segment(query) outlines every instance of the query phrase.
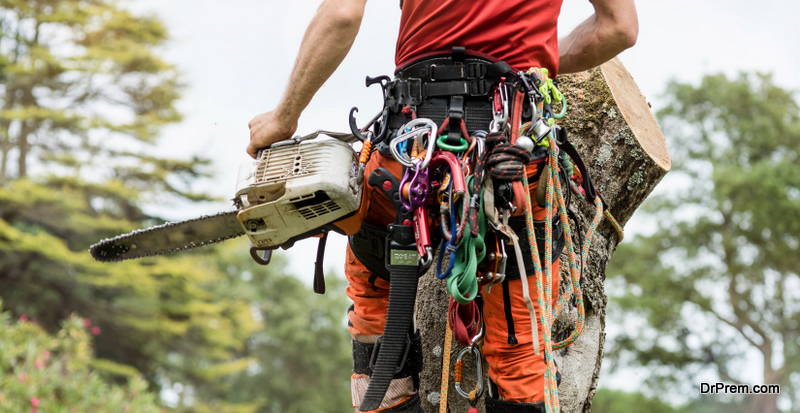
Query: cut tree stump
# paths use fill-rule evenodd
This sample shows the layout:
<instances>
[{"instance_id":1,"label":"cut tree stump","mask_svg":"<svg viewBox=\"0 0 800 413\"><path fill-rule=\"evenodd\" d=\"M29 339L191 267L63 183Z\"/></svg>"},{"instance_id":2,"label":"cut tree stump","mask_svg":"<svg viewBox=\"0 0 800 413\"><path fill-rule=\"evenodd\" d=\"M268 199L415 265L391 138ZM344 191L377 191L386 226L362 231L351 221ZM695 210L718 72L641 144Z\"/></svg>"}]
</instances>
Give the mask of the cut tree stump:
<instances>
[{"instance_id":1,"label":"cut tree stump","mask_svg":"<svg viewBox=\"0 0 800 413\"><path fill-rule=\"evenodd\" d=\"M630 75L617 58L595 69L558 78L558 86L569 102L567 116L559 123L568 130L569 136L589 169L590 176L615 217L623 226L669 170L671 162L664 139L647 103ZM581 282L586 310L586 326L579 339L566 349L555 351L562 378L559 393L562 412L589 412L597 384L604 350L606 306L607 300L604 289L605 269L618 242L616 233L605 219L595 234ZM449 297L443 282L437 279L432 270L420 279L417 303L417 323L423 335L424 370L421 376L421 395L425 412L438 412L447 304ZM574 307L562 313L553 325L553 337L565 336L574 329L577 311ZM575 212L582 230L588 228L594 214L594 207L584 200L573 200L571 209ZM451 364L448 407L451 412L467 411L469 404L457 394L453 386L453 368ZM471 389L475 382L475 365L466 362L464 373L464 389ZM561 265L562 292L569 281L566 265ZM454 344L451 359L452 364L460 348ZM477 407L484 412L482 400ZM566 255L562 255L562 262L566 262Z\"/></svg>"}]
</instances>

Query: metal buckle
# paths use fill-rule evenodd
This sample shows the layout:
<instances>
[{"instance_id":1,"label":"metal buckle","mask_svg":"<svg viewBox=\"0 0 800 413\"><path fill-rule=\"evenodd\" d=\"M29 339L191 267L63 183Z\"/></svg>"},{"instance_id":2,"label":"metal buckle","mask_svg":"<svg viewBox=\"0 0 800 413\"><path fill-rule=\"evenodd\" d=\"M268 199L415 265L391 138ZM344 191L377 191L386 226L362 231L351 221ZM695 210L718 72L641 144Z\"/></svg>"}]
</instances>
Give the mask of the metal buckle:
<instances>
[{"instance_id":1,"label":"metal buckle","mask_svg":"<svg viewBox=\"0 0 800 413\"><path fill-rule=\"evenodd\" d=\"M406 336L406 342L405 349L402 356L400 361L393 374L397 374L401 372L405 365L409 354L412 343L410 337ZM383 337L382 334L377 340L374 345L372 353L370 357L369 368L374 372L375 367Z\"/></svg>"}]
</instances>

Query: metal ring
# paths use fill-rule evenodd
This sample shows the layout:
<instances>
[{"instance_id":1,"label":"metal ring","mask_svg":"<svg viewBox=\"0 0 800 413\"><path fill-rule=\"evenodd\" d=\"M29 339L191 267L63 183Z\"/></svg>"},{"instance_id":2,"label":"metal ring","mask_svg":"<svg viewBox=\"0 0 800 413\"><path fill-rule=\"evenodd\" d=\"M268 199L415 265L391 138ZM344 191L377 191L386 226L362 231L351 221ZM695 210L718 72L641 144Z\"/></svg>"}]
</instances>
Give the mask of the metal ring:
<instances>
[{"instance_id":1,"label":"metal ring","mask_svg":"<svg viewBox=\"0 0 800 413\"><path fill-rule=\"evenodd\" d=\"M452 152L462 152L469 148L469 142L465 139L461 137L461 143L458 145L451 145L446 143L447 135L443 135L437 139L437 144L441 149Z\"/></svg>"}]
</instances>

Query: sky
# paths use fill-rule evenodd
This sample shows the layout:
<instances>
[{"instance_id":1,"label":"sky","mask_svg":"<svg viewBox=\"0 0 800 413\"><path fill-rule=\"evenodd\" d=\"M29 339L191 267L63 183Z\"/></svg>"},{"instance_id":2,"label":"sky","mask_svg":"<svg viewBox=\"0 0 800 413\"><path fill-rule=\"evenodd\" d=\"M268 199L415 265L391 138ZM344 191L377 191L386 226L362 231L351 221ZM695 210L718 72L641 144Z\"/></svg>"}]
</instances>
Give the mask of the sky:
<instances>
[{"instance_id":1,"label":"sky","mask_svg":"<svg viewBox=\"0 0 800 413\"><path fill-rule=\"evenodd\" d=\"M164 128L158 152L175 156L206 155L214 160L216 177L199 188L225 199L234 196L236 177L240 164L249 161L245 148L249 140L248 123L253 116L274 109L281 95L306 28L321 0L129 0L123 4L138 13L154 13L164 21L172 38L161 50L161 55L181 72L186 88L177 108L185 115L184 122ZM697 83L703 75L722 72L733 76L741 71L772 72L779 86L800 91L800 27L797 22L800 11L800 0L764 0L757 3L743 0L638 0L637 5L640 30L637 44L619 57L655 110L660 108L660 96L669 80ZM350 53L338 70L323 87L300 119L298 134L306 134L318 129L347 131L347 115L352 105L360 108L359 119L367 119L381 108L379 88L364 88L364 76L391 75L394 69L394 48L400 13L397 0L370 0L361 29ZM593 13L589 0L564 0L558 34L562 37ZM288 270L311 285L314 264L302 252L316 247L315 241L305 241L284 254L289 263ZM232 208L221 204L153 206L153 211L174 220L181 220ZM346 238L332 235L329 240L325 263L327 274L343 271ZM635 232L635 216L625 230Z\"/></svg>"},{"instance_id":2,"label":"sky","mask_svg":"<svg viewBox=\"0 0 800 413\"><path fill-rule=\"evenodd\" d=\"M248 123L253 116L273 109L281 96L304 32L320 2L316 0L129 0L125 4L136 13L154 13L164 21L172 37L160 53L181 72L186 88L177 108L185 115L184 122L164 128L158 152L175 156L206 155L214 160L215 178L199 188L225 199L233 197L239 165L249 160L244 151L249 138ZM696 82L705 74L721 72L733 75L740 71L774 72L776 84L797 90L800 86L800 32L796 20L800 13L800 0L767 0L754 7L752 2L741 0L695 0L641 1L637 2L640 31L637 45L619 55L621 60L655 110L659 108L659 97L668 81ZM364 77L391 74L394 69L393 55L400 12L397 1L373 0L368 2L360 33L350 53L338 70L323 87L301 117L297 134L306 134L318 129L347 131L347 115L351 106L360 107L361 119L366 119L381 108L379 89L364 88ZM562 37L593 13L589 0L564 0L558 32ZM162 215L174 220L181 220L230 208L227 204L175 205L153 207ZM330 239L325 266L339 271L343 268L345 237L334 236ZM295 257L303 247L287 253L290 271L303 278L312 279L313 263Z\"/></svg>"}]
</instances>

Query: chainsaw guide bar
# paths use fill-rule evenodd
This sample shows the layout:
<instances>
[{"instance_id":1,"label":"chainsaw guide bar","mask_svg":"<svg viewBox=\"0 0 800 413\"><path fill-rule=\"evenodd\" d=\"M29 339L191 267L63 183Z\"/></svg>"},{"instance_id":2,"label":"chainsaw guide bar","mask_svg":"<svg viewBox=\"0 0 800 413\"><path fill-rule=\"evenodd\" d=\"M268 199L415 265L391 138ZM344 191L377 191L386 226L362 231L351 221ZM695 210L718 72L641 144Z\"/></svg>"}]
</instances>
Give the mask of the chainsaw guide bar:
<instances>
[{"instance_id":1,"label":"chainsaw guide bar","mask_svg":"<svg viewBox=\"0 0 800 413\"><path fill-rule=\"evenodd\" d=\"M238 210L234 210L180 222L172 222L108 239L103 240L89 247L89 251L96 260L102 262L113 262L172 253L187 250L220 242L246 234L237 218Z\"/></svg>"}]
</instances>

